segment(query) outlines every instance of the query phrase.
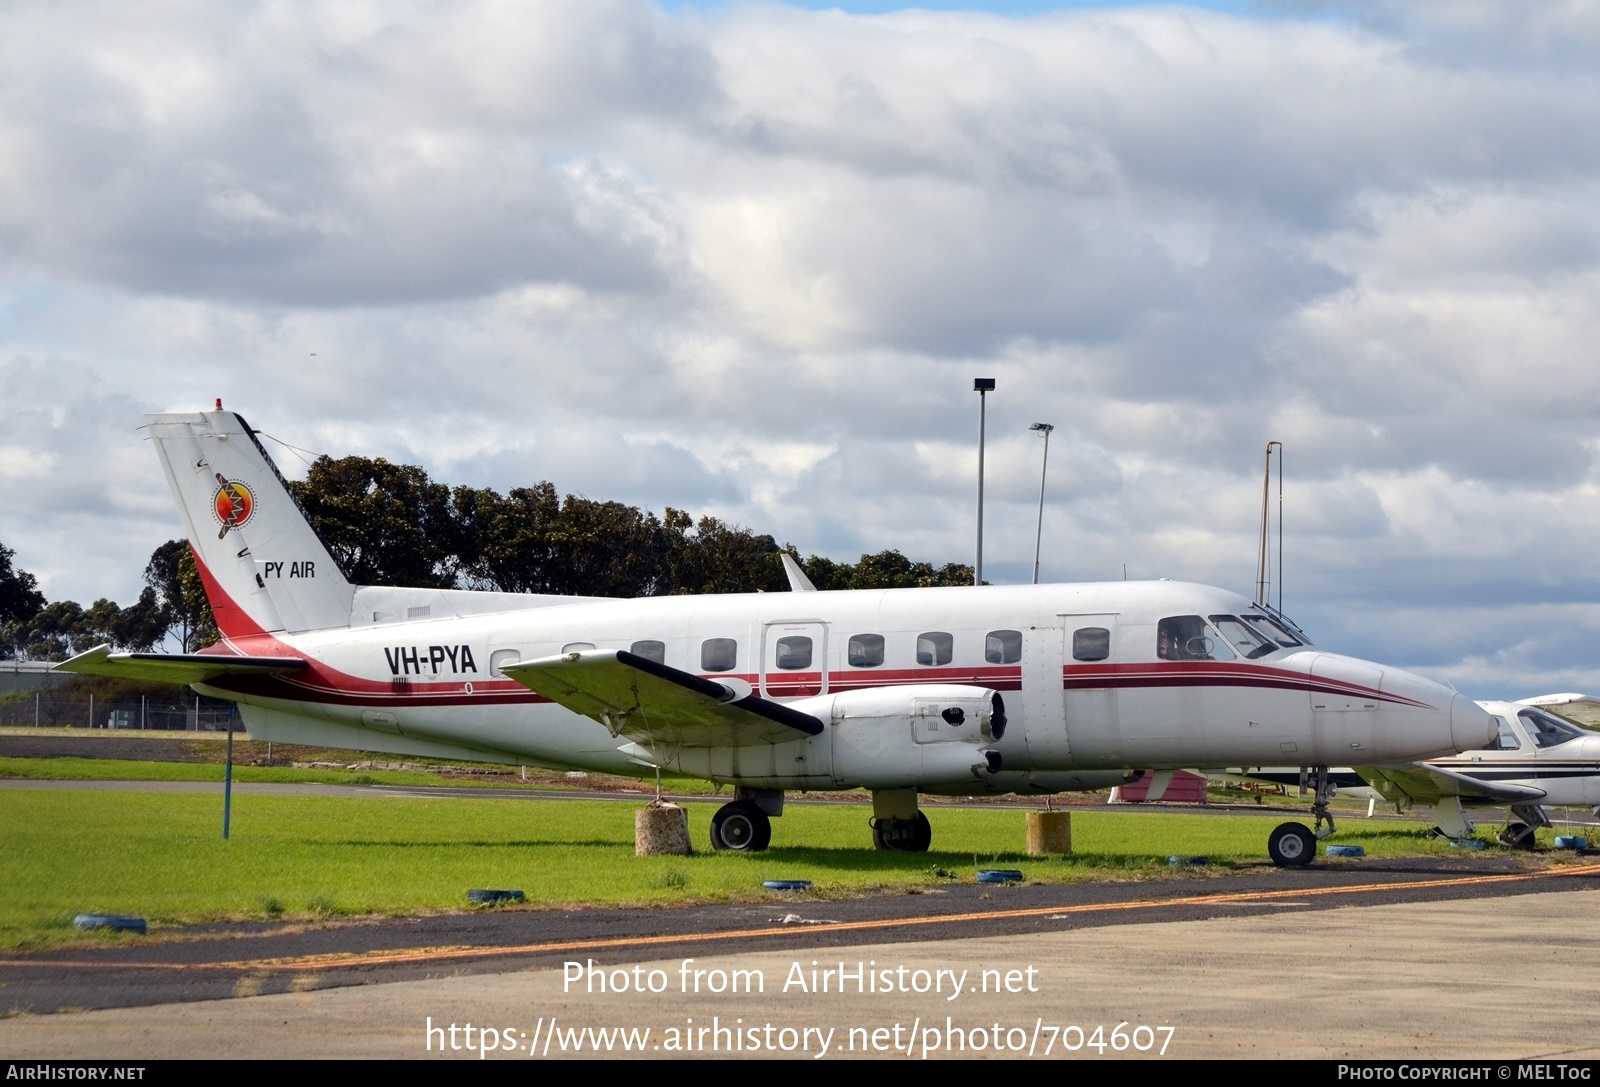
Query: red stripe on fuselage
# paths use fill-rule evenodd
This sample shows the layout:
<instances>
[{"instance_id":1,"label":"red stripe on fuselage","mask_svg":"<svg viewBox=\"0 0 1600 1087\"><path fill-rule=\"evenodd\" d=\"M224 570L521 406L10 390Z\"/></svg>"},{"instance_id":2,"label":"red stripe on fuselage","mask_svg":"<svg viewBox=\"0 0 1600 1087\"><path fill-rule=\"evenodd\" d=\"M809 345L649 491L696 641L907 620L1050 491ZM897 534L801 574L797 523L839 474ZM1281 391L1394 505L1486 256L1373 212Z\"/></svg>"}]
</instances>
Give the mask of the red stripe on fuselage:
<instances>
[{"instance_id":1,"label":"red stripe on fuselage","mask_svg":"<svg viewBox=\"0 0 1600 1087\"><path fill-rule=\"evenodd\" d=\"M200 652L224 655L293 656L307 660L307 670L288 676L220 677L207 685L244 696L369 707L427 707L548 703L547 699L508 679L489 679L462 680L426 684L408 676L374 680L333 669L263 629L225 593L191 545L191 552L227 648L212 646ZM1157 662L1063 666L1063 689L1210 687L1256 687L1364 697L1396 704L1427 708L1426 703L1348 682L1261 665L1237 662ZM829 693L924 683L970 684L1001 692L1022 690L1021 667L1008 665L854 669L828 673ZM775 698L805 697L819 692L821 672L769 673L765 691ZM704 679L737 678L760 690L758 674L714 673Z\"/></svg>"},{"instance_id":2,"label":"red stripe on fuselage","mask_svg":"<svg viewBox=\"0 0 1600 1087\"><path fill-rule=\"evenodd\" d=\"M1288 689L1318 693L1356 696L1402 705L1430 708L1427 703L1350 682L1267 666L1233 662L1192 661L1122 664L1067 665L1064 669L1065 686L1070 689L1208 686L1231 686Z\"/></svg>"}]
</instances>

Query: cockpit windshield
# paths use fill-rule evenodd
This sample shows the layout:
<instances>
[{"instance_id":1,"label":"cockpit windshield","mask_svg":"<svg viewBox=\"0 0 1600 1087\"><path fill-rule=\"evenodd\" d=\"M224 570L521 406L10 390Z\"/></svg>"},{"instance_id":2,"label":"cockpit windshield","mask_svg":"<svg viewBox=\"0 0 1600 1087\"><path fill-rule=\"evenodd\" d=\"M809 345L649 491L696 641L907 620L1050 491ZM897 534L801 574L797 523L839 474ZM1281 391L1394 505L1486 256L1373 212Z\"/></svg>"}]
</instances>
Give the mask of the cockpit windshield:
<instances>
[{"instance_id":1,"label":"cockpit windshield","mask_svg":"<svg viewBox=\"0 0 1600 1087\"><path fill-rule=\"evenodd\" d=\"M1563 743L1583 735L1580 730L1546 713L1532 709L1523 709L1518 712L1518 716L1526 728L1535 745L1541 748L1548 747Z\"/></svg>"},{"instance_id":2,"label":"cockpit windshield","mask_svg":"<svg viewBox=\"0 0 1600 1087\"><path fill-rule=\"evenodd\" d=\"M1217 639L1214 632L1200 615L1166 617L1159 621L1157 629L1157 654L1160 659L1178 661L1234 660L1235 655L1226 643Z\"/></svg>"},{"instance_id":3,"label":"cockpit windshield","mask_svg":"<svg viewBox=\"0 0 1600 1087\"><path fill-rule=\"evenodd\" d=\"M1230 615L1211 615L1209 618L1226 641L1236 652L1247 659L1256 659L1276 651L1279 647L1276 643L1255 630L1238 617Z\"/></svg>"},{"instance_id":4,"label":"cockpit windshield","mask_svg":"<svg viewBox=\"0 0 1600 1087\"><path fill-rule=\"evenodd\" d=\"M1290 648L1307 644L1302 634L1298 637L1290 631L1289 625L1263 614L1248 613L1241 617L1259 633L1276 643L1279 647Z\"/></svg>"}]
</instances>

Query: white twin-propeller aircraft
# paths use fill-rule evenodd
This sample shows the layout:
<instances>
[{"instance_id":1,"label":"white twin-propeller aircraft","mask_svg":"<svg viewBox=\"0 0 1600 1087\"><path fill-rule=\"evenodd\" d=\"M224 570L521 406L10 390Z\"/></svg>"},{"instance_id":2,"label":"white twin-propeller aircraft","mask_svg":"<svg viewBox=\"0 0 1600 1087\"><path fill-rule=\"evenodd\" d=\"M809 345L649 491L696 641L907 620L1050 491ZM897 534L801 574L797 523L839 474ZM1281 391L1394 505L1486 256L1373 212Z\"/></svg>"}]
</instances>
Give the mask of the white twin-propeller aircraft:
<instances>
[{"instance_id":1,"label":"white twin-propeller aircraft","mask_svg":"<svg viewBox=\"0 0 1600 1087\"><path fill-rule=\"evenodd\" d=\"M1590 807L1600 816L1600 732L1600 697L1571 693L1532 697L1513 702L1483 701L1477 703L1495 718L1498 733L1488 746L1451 756L1402 765L1337 767L1330 771L1338 792L1384 800L1404 812L1419 803L1433 807L1437 832L1452 839L1472 838L1477 829L1468 812L1473 809L1506 808L1510 814L1497 839L1513 848L1533 848L1536 828L1552 826L1549 808ZM1210 777L1225 780L1252 780L1292 786L1301 776L1297 767L1203 770Z\"/></svg>"},{"instance_id":2,"label":"white twin-propeller aircraft","mask_svg":"<svg viewBox=\"0 0 1600 1087\"><path fill-rule=\"evenodd\" d=\"M1309 767L1319 784L1315 828L1328 834L1329 765L1411 762L1484 746L1497 735L1493 719L1469 699L1414 674L1317 649L1290 621L1225 590L1170 581L817 592L790 561L791 593L605 599L352 585L299 507L253 431L219 404L213 412L149 415L149 430L175 496L223 640L199 654L113 653L101 646L60 666L70 671L170 680L236 703L253 739L370 751L641 775L656 770L734 785L735 798L712 817L711 840L716 849L764 850L787 790L870 789L874 840L879 849L926 851L932 836L918 794L1045 794L1125 783L1137 768L1286 764ZM1316 852L1312 828L1287 822L1269 836L1269 853L1279 865L1307 864Z\"/></svg>"}]
</instances>

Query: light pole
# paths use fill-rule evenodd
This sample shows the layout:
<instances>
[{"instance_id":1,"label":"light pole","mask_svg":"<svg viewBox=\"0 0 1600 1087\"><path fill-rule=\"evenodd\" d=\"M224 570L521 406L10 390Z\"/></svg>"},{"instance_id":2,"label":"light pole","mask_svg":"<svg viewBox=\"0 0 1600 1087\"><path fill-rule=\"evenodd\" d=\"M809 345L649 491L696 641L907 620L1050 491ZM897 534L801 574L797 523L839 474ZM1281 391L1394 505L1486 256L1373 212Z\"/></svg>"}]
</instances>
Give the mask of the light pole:
<instances>
[{"instance_id":1,"label":"light pole","mask_svg":"<svg viewBox=\"0 0 1600 1087\"><path fill-rule=\"evenodd\" d=\"M978 452L978 477L975 568L974 577L974 586L983 585L983 519L984 497L984 449L986 393L995 389L996 381L992 378L974 378L973 389L980 394L980 426Z\"/></svg>"},{"instance_id":2,"label":"light pole","mask_svg":"<svg viewBox=\"0 0 1600 1087\"><path fill-rule=\"evenodd\" d=\"M1033 584L1037 585L1039 580L1040 558L1040 551L1042 536L1042 519L1044 506L1045 484L1048 461L1048 446L1050 435L1055 427L1051 424L1035 422L1029 430L1042 433L1044 437L1044 447L1041 471L1041 479L1035 557L1033 572Z\"/></svg>"}]
</instances>

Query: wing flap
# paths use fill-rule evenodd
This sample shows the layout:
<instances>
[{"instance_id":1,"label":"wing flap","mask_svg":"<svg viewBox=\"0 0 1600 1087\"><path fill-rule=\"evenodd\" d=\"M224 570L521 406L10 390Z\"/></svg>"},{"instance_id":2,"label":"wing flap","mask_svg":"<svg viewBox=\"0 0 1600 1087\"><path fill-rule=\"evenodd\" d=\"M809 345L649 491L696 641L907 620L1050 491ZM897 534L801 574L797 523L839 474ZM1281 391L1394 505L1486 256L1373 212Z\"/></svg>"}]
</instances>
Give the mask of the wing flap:
<instances>
[{"instance_id":1,"label":"wing flap","mask_svg":"<svg viewBox=\"0 0 1600 1087\"><path fill-rule=\"evenodd\" d=\"M587 650L503 666L500 671L538 694L607 726L612 732L646 744L672 744L689 747L740 746L786 742L822 733L824 725L818 718L752 694L744 683L709 680L621 650Z\"/></svg>"},{"instance_id":2,"label":"wing flap","mask_svg":"<svg viewBox=\"0 0 1600 1087\"><path fill-rule=\"evenodd\" d=\"M304 659L292 657L267 657L209 654L112 653L109 645L101 645L55 666L55 671L182 684L190 684L230 675L271 675L303 670L307 665Z\"/></svg>"}]
</instances>

